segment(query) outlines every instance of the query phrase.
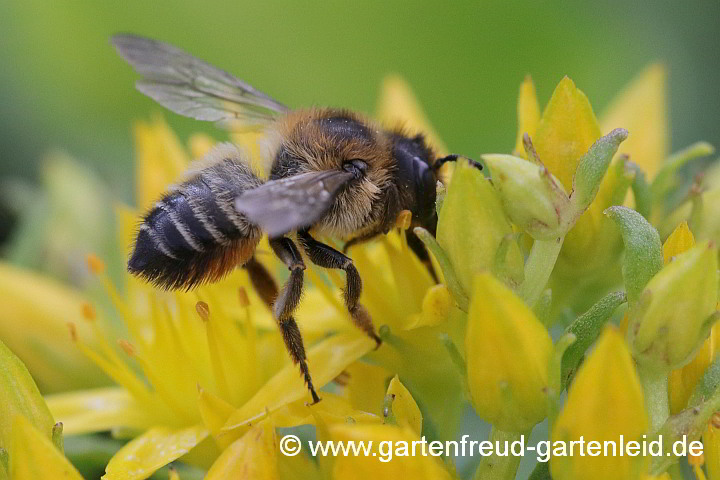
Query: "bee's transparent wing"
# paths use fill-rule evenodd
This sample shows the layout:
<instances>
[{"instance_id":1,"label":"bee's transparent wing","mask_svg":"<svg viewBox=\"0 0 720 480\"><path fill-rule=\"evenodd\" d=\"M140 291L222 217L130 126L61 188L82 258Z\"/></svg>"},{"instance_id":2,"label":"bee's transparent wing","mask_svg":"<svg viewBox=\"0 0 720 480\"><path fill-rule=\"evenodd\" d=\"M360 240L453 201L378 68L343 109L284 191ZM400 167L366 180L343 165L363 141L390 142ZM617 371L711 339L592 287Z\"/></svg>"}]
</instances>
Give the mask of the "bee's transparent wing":
<instances>
[{"instance_id":1,"label":"bee's transparent wing","mask_svg":"<svg viewBox=\"0 0 720 480\"><path fill-rule=\"evenodd\" d=\"M112 43L118 52L143 78L136 83L138 90L172 111L179 114L200 120L216 122L225 127L257 127L271 122L278 113L287 112L287 107L230 74L188 54L180 49L162 42L134 35L120 34L112 37Z\"/></svg>"},{"instance_id":2,"label":"bee's transparent wing","mask_svg":"<svg viewBox=\"0 0 720 480\"><path fill-rule=\"evenodd\" d=\"M238 196L235 202L235 208L246 216L250 222L259 226L271 237L276 237L292 231L311 226L329 209L341 188L355 177L352 173L338 170L305 173L285 178L269 181L259 187L249 190Z\"/></svg>"}]
</instances>

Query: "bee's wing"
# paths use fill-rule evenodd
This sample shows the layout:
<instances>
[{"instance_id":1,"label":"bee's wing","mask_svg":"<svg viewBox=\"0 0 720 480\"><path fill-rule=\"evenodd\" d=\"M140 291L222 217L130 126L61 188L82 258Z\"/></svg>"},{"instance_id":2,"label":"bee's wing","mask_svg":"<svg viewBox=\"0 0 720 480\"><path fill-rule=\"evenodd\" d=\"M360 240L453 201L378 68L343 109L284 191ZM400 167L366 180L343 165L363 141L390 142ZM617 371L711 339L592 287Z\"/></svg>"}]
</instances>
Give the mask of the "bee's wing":
<instances>
[{"instance_id":1,"label":"bee's wing","mask_svg":"<svg viewBox=\"0 0 720 480\"><path fill-rule=\"evenodd\" d=\"M188 54L182 50L162 42L134 35L120 34L112 37L112 43L118 52L143 78L137 82L136 86L138 90L172 111L179 114L200 120L217 122L224 126L238 126L246 127L259 126L271 122L276 115L288 111L287 107L230 74Z\"/></svg>"},{"instance_id":2,"label":"bee's wing","mask_svg":"<svg viewBox=\"0 0 720 480\"><path fill-rule=\"evenodd\" d=\"M235 202L235 208L246 216L250 222L260 226L271 237L276 237L292 231L311 226L329 209L341 188L354 178L354 174L340 170L331 170L305 173L267 182L238 196Z\"/></svg>"}]
</instances>

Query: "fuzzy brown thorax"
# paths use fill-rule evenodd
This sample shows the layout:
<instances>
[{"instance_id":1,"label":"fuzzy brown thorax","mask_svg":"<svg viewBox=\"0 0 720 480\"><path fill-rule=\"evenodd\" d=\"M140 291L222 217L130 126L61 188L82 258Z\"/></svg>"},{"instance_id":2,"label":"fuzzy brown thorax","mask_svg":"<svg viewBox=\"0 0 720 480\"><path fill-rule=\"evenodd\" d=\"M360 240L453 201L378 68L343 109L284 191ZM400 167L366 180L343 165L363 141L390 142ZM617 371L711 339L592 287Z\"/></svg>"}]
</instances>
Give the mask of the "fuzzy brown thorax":
<instances>
[{"instance_id":1,"label":"fuzzy brown thorax","mask_svg":"<svg viewBox=\"0 0 720 480\"><path fill-rule=\"evenodd\" d=\"M274 153L270 180L318 170L342 170L344 165L358 159L368 165L363 178L353 182L340 192L328 211L313 227L320 233L345 239L374 229L383 222L386 211L385 199L389 195L395 197L394 172L395 168L392 155L392 140L389 134L371 121L357 114L343 110L325 109L311 109L291 113L277 125L279 142Z\"/></svg>"}]
</instances>

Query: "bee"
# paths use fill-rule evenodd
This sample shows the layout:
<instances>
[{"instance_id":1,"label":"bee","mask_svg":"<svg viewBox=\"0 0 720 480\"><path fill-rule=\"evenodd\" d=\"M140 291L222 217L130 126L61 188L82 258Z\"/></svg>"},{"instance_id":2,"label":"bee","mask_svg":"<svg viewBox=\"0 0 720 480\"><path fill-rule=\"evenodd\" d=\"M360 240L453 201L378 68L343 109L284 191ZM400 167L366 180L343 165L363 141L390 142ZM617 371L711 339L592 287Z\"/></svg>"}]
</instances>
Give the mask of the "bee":
<instances>
[{"instance_id":1,"label":"bee","mask_svg":"<svg viewBox=\"0 0 720 480\"><path fill-rule=\"evenodd\" d=\"M129 272L165 289L189 289L202 283L217 281L238 266L244 266L261 297L271 308L293 362L298 365L314 403L320 400L311 381L301 334L293 314L302 296L305 263L301 250L311 262L323 268L344 270L347 278L342 298L354 324L381 346L369 313L359 302L363 283L350 257L315 238L320 235L346 240L345 248L389 232L401 211L410 210L414 226L423 226L434 234L437 222L435 205L439 166L458 158L457 154L438 158L421 134L410 134L401 128L386 129L361 114L342 109L326 108L292 110L241 80L173 46L147 38L123 34L111 38L116 51L143 77L136 84L137 89L173 112L199 120L215 122L224 127L264 128L271 147L269 177L266 181L254 173L244 155L232 144L217 145L181 183L171 187L143 217L128 264ZM263 234L267 234L272 251L289 269L289 278L279 292L270 275L253 256Z\"/></svg>"}]
</instances>

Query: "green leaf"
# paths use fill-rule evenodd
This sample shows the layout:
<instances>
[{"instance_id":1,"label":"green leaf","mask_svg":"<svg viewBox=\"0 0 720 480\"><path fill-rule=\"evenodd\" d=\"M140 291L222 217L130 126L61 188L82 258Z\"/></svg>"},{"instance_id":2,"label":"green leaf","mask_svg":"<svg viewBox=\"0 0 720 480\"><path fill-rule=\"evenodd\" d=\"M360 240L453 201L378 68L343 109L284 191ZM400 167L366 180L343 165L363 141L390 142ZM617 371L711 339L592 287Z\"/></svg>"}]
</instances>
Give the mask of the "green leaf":
<instances>
[{"instance_id":1,"label":"green leaf","mask_svg":"<svg viewBox=\"0 0 720 480\"><path fill-rule=\"evenodd\" d=\"M658 173L651 185L651 191L654 204L657 205L676 184L677 180L676 173L683 166L692 160L701 157L713 154L715 150L713 146L706 142L697 142L672 155L664 162L663 167Z\"/></svg>"},{"instance_id":2,"label":"green leaf","mask_svg":"<svg viewBox=\"0 0 720 480\"><path fill-rule=\"evenodd\" d=\"M608 294L570 324L564 333L571 333L576 336L576 341L566 350L562 359L561 378L563 389L567 386L569 380L576 370L588 348L595 342L601 332L603 327L612 314L627 298L625 292L620 291Z\"/></svg>"},{"instance_id":3,"label":"green leaf","mask_svg":"<svg viewBox=\"0 0 720 480\"><path fill-rule=\"evenodd\" d=\"M613 206L604 211L620 228L625 246L625 255L623 261L622 271L629 302L634 303L648 282L663 266L662 244L657 230L638 212L623 206Z\"/></svg>"},{"instance_id":4,"label":"green leaf","mask_svg":"<svg viewBox=\"0 0 720 480\"><path fill-rule=\"evenodd\" d=\"M585 211L595 197L611 161L619 146L628 136L627 130L618 128L597 140L580 160L573 179L573 190L570 199L578 214Z\"/></svg>"},{"instance_id":5,"label":"green leaf","mask_svg":"<svg viewBox=\"0 0 720 480\"><path fill-rule=\"evenodd\" d=\"M433 255L437 261L443 273L444 278L448 288L452 294L458 307L467 313L469 302L467 296L455 273L449 258L445 252L440 246L430 232L421 227L417 227L412 230Z\"/></svg>"},{"instance_id":6,"label":"green leaf","mask_svg":"<svg viewBox=\"0 0 720 480\"><path fill-rule=\"evenodd\" d=\"M706 370L703 376L696 386L688 403L688 407L694 407L702 403L714 395L718 390L720 386L720 355L717 355L714 360Z\"/></svg>"},{"instance_id":7,"label":"green leaf","mask_svg":"<svg viewBox=\"0 0 720 480\"><path fill-rule=\"evenodd\" d=\"M629 162L628 164L634 173L631 187L635 201L635 208L641 215L647 219L650 218L652 207L652 195L651 188L647 181L644 171L635 163Z\"/></svg>"}]
</instances>

